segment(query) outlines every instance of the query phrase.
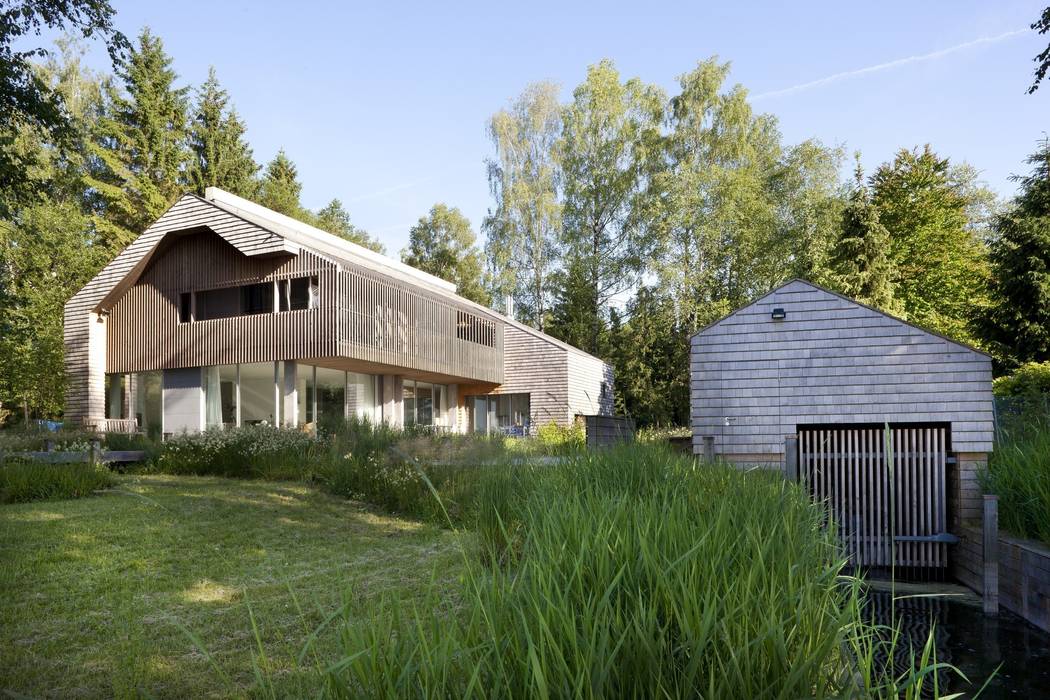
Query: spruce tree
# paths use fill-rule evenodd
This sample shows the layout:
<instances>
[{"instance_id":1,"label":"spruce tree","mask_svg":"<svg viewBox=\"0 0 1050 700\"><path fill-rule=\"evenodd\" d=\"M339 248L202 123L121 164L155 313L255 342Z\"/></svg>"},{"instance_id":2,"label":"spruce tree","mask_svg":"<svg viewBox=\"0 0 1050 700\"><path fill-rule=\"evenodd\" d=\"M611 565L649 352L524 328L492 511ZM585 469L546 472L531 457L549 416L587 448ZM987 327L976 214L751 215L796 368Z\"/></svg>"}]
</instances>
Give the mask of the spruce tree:
<instances>
[{"instance_id":1,"label":"spruce tree","mask_svg":"<svg viewBox=\"0 0 1050 700\"><path fill-rule=\"evenodd\" d=\"M890 255L890 234L879 218L879 211L872 201L870 192L863 179L863 173L858 159L855 174L855 182L842 214L840 234L832 252L831 264L836 285L843 293L861 302L892 313L900 313L893 294L893 267Z\"/></svg>"},{"instance_id":2,"label":"spruce tree","mask_svg":"<svg viewBox=\"0 0 1050 700\"><path fill-rule=\"evenodd\" d=\"M244 138L245 126L229 103L228 93L222 88L217 79L214 68L210 68L208 80L199 88L189 136L189 144L193 157L190 179L195 192L202 195L207 187L215 186L244 197L252 197L256 187L255 176L259 168L253 157L252 151Z\"/></svg>"},{"instance_id":3,"label":"spruce tree","mask_svg":"<svg viewBox=\"0 0 1050 700\"><path fill-rule=\"evenodd\" d=\"M164 212L185 190L187 183L188 150L186 145L187 125L187 87L175 87L177 75L172 68L172 58L165 53L162 41L146 28L142 32L125 65L118 74L123 83L123 92L110 85L108 91L110 109L98 122L96 142L92 148L93 164L90 182L100 201L100 213L95 222L101 240L112 250L119 250L128 244Z\"/></svg>"},{"instance_id":4,"label":"spruce tree","mask_svg":"<svg viewBox=\"0 0 1050 700\"><path fill-rule=\"evenodd\" d=\"M1010 209L996 218L990 252L992 273L989 287L991 302L981 328L992 343L1006 368L1023 363L1050 361L1050 140L1044 140L1038 150L1025 161L1034 167L1029 175L1015 178L1021 185L1021 190Z\"/></svg>"},{"instance_id":5,"label":"spruce tree","mask_svg":"<svg viewBox=\"0 0 1050 700\"><path fill-rule=\"evenodd\" d=\"M300 203L300 197L302 186L298 179L298 173L295 165L281 148L274 158L267 165L260 182L257 198L258 203L266 207L291 217L303 220L307 219L303 208Z\"/></svg>"}]
</instances>

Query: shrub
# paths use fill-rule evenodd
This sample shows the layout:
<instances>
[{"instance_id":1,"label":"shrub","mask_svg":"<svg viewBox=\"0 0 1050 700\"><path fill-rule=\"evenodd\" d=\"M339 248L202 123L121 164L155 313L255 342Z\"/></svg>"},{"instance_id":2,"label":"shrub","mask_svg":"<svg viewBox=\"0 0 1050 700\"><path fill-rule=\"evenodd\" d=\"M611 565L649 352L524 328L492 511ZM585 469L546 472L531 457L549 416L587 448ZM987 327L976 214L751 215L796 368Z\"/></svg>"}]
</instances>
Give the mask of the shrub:
<instances>
[{"instance_id":1,"label":"shrub","mask_svg":"<svg viewBox=\"0 0 1050 700\"><path fill-rule=\"evenodd\" d=\"M114 484L114 477L104 466L90 463L62 464L48 464L7 457L0 465L0 502L4 503L67 499L84 497Z\"/></svg>"},{"instance_id":2,"label":"shrub","mask_svg":"<svg viewBox=\"0 0 1050 700\"><path fill-rule=\"evenodd\" d=\"M1050 395L1050 362L1031 362L1023 365L1012 374L998 378L993 381L993 393L998 397L1041 397Z\"/></svg>"},{"instance_id":3,"label":"shrub","mask_svg":"<svg viewBox=\"0 0 1050 700\"><path fill-rule=\"evenodd\" d=\"M338 697L487 697L496 690L504 697L780 697L910 695L880 672L871 672L877 638L860 619L857 586L843 587L839 574L842 563L833 535L822 527L824 513L799 489L775 475L745 472L718 466L699 467L662 449L639 445L575 456L558 465L479 471L477 526L487 567L468 557L465 585L449 601L448 592L434 586L428 599L410 608L389 597L365 619L348 619L343 633L344 658L330 667L326 690Z\"/></svg>"},{"instance_id":4,"label":"shrub","mask_svg":"<svg viewBox=\"0 0 1050 700\"><path fill-rule=\"evenodd\" d=\"M300 431L264 426L249 426L240 428L189 433L171 437L160 445L146 468L165 473L250 478L298 480L312 480L315 476L320 462L327 454L326 441Z\"/></svg>"},{"instance_id":5,"label":"shrub","mask_svg":"<svg viewBox=\"0 0 1050 700\"><path fill-rule=\"evenodd\" d=\"M585 429L581 423L575 422L569 427L560 426L552 421L539 427L537 431L536 438L543 452L554 455L570 454L583 449L586 443Z\"/></svg>"}]
</instances>

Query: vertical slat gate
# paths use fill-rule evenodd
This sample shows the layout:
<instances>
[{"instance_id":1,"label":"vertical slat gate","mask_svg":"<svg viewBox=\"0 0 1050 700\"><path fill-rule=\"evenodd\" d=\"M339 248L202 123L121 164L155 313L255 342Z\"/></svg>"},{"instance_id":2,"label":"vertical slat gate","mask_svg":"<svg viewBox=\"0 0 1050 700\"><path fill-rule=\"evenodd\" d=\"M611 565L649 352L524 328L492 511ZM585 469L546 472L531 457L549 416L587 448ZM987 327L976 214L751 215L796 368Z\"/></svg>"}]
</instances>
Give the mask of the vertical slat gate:
<instances>
[{"instance_id":1,"label":"vertical slat gate","mask_svg":"<svg viewBox=\"0 0 1050 700\"><path fill-rule=\"evenodd\" d=\"M947 433L945 427L891 427L888 437L882 427L828 427L800 429L798 433L799 476L814 501L825 504L830 519L834 521L843 547L853 565L862 568L898 566L925 569L947 567L947 544L932 539L947 529L946 494Z\"/></svg>"}]
</instances>

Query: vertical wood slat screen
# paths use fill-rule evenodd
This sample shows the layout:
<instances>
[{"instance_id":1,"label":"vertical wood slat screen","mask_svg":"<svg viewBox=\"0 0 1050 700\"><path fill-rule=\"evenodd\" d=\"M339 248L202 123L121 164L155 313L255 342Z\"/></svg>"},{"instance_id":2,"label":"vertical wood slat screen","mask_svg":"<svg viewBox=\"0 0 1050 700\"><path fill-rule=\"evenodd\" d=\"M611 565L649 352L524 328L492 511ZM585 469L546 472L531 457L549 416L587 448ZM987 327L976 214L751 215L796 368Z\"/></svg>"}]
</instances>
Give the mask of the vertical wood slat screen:
<instances>
[{"instance_id":1,"label":"vertical wood slat screen","mask_svg":"<svg viewBox=\"0 0 1050 700\"><path fill-rule=\"evenodd\" d=\"M107 337L106 372L134 372L168 368L312 358L343 357L494 383L503 382L504 325L451 298L439 297L437 292L412 288L361 267L335 264L306 250L295 256L247 258L213 233L188 234L174 241L111 309ZM319 308L239 316L187 323L178 323L179 293L306 276L318 275L321 291ZM464 338L458 334L459 313L474 319ZM484 340L478 333L482 327L487 328Z\"/></svg>"},{"instance_id":2,"label":"vertical wood slat screen","mask_svg":"<svg viewBox=\"0 0 1050 700\"><path fill-rule=\"evenodd\" d=\"M947 567L947 547L945 543L922 541L895 541L894 537L931 537L947 530L945 469L947 457L946 429L942 427L916 428L891 428L888 446L883 428L838 428L830 427L799 430L799 457L800 477L814 501L826 504L850 563L862 567L884 567L895 566L931 568ZM892 461L887 465L887 448Z\"/></svg>"}]
</instances>

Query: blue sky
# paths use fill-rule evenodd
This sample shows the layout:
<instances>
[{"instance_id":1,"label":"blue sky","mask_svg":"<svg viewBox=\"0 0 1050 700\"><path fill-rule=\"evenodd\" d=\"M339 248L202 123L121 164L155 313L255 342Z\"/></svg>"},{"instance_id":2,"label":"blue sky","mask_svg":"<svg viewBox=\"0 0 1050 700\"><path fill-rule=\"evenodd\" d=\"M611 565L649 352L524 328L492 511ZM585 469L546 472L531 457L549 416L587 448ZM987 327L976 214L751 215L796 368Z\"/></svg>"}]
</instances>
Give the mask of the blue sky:
<instances>
[{"instance_id":1,"label":"blue sky","mask_svg":"<svg viewBox=\"0 0 1050 700\"><path fill-rule=\"evenodd\" d=\"M162 37L184 83L200 84L212 64L245 121L256 158L266 162L282 146L300 169L304 205L316 209L338 196L348 208L355 224L375 233L395 255L406 244L408 228L437 201L460 207L477 229L491 202L483 162L492 152L485 128L487 118L534 80L558 81L567 97L584 76L587 66L607 57L613 59L624 77L637 76L673 93L677 77L711 54L733 63L732 78L756 95L755 108L776 115L788 144L811 137L859 151L869 171L899 149L929 142L940 154L972 163L1002 196L1014 193L1009 174L1024 171L1023 160L1050 127L1050 83L1029 97L1033 57L1050 40L1026 29L1039 15L1046 0L981 2L782 3L698 2L676 4L531 2L527 3L296 3L271 2L136 2L114 0L119 28L132 37L146 24ZM94 67L107 68L104 53L96 49L89 58Z\"/></svg>"}]
</instances>

